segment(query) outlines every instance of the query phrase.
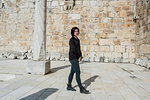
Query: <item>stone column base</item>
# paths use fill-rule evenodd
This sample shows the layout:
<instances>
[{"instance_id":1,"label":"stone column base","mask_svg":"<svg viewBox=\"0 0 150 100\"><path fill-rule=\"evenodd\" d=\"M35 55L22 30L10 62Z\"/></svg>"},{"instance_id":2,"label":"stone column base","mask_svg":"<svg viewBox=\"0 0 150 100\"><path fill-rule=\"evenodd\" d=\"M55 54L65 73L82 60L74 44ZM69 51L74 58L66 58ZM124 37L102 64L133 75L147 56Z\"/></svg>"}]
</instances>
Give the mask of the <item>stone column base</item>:
<instances>
[{"instance_id":1,"label":"stone column base","mask_svg":"<svg viewBox=\"0 0 150 100\"><path fill-rule=\"evenodd\" d=\"M26 73L31 74L39 74L44 75L50 72L50 61L48 60L43 61L33 60L28 60L27 62Z\"/></svg>"}]
</instances>

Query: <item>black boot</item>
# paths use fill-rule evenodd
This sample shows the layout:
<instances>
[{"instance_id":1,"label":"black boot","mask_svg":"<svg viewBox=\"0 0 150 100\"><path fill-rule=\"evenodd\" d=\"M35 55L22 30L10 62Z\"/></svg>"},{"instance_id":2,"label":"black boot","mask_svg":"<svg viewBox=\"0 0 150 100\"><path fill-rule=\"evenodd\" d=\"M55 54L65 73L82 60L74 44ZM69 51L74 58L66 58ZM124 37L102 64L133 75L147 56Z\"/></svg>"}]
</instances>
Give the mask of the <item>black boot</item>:
<instances>
[{"instance_id":1,"label":"black boot","mask_svg":"<svg viewBox=\"0 0 150 100\"><path fill-rule=\"evenodd\" d=\"M67 90L76 91L71 85L72 84L67 84Z\"/></svg>"},{"instance_id":2,"label":"black boot","mask_svg":"<svg viewBox=\"0 0 150 100\"><path fill-rule=\"evenodd\" d=\"M88 93L91 93L82 86L80 88L80 93L90 94Z\"/></svg>"}]
</instances>

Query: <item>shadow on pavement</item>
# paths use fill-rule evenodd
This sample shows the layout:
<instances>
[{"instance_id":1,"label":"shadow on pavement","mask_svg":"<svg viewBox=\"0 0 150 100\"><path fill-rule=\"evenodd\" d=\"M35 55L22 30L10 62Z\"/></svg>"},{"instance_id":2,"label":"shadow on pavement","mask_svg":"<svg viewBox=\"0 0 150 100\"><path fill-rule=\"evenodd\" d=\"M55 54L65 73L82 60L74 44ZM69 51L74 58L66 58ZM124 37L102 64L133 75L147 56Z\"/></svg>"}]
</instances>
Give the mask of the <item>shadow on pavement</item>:
<instances>
[{"instance_id":1,"label":"shadow on pavement","mask_svg":"<svg viewBox=\"0 0 150 100\"><path fill-rule=\"evenodd\" d=\"M83 82L82 85L86 85L84 86L86 90L87 88L87 87L91 85L92 82L95 82L96 78L100 76L97 75L95 75L91 77ZM75 85L73 88L77 87L79 85Z\"/></svg>"},{"instance_id":2,"label":"shadow on pavement","mask_svg":"<svg viewBox=\"0 0 150 100\"><path fill-rule=\"evenodd\" d=\"M19 99L20 100L44 100L49 96L59 90L56 88L46 88L44 89L43 89L35 93L23 98Z\"/></svg>"},{"instance_id":3,"label":"shadow on pavement","mask_svg":"<svg viewBox=\"0 0 150 100\"><path fill-rule=\"evenodd\" d=\"M50 73L46 73L48 74L57 72L59 70L64 69L70 67L71 67L71 63L70 65L66 65L55 68L52 68ZM79 62L79 64L89 63L91 62L85 62L81 61L83 62Z\"/></svg>"}]
</instances>

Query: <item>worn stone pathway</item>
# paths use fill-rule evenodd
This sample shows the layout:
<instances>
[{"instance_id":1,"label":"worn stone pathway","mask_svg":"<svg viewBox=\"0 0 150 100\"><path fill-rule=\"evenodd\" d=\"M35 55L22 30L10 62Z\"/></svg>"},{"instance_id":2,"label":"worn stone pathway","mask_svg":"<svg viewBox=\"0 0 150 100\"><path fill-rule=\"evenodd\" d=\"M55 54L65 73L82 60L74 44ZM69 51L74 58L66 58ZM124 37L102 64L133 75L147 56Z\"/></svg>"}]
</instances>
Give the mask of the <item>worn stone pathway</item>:
<instances>
[{"instance_id":1,"label":"worn stone pathway","mask_svg":"<svg viewBox=\"0 0 150 100\"><path fill-rule=\"evenodd\" d=\"M4 64L5 61L0 61L0 100L150 100L150 70L133 64L111 63L88 62L80 62L81 74L81 78L83 85L92 93L88 94L81 94L77 85L75 78L75 75L74 77L72 85L74 86L77 91L74 92L66 90L67 79L70 71L70 65L69 61L52 61L51 63L52 69L52 73L42 76L44 75L40 75L20 74L24 72L25 72L25 68L20 66L15 69L14 68L12 63L10 66ZM16 74L15 72L16 69Z\"/></svg>"}]
</instances>

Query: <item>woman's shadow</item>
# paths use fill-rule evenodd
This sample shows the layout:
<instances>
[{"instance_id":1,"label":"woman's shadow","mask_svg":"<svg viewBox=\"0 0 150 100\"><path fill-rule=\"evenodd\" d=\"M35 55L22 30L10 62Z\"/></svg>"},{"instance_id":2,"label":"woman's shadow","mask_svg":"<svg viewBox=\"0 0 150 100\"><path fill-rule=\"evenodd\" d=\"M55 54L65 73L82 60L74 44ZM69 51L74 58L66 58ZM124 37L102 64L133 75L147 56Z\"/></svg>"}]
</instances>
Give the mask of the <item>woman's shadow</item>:
<instances>
[{"instance_id":1,"label":"woman's shadow","mask_svg":"<svg viewBox=\"0 0 150 100\"><path fill-rule=\"evenodd\" d=\"M83 82L82 85L84 84L85 86L84 85L85 89L87 89L88 86L91 85L92 82L95 82L96 78L100 76L97 75L95 75L91 77ZM73 88L77 87L79 85L75 85Z\"/></svg>"},{"instance_id":2,"label":"woman's shadow","mask_svg":"<svg viewBox=\"0 0 150 100\"><path fill-rule=\"evenodd\" d=\"M23 98L19 99L20 100L44 100L49 96L59 90L56 88L46 88L44 89L43 89L35 93Z\"/></svg>"}]
</instances>

